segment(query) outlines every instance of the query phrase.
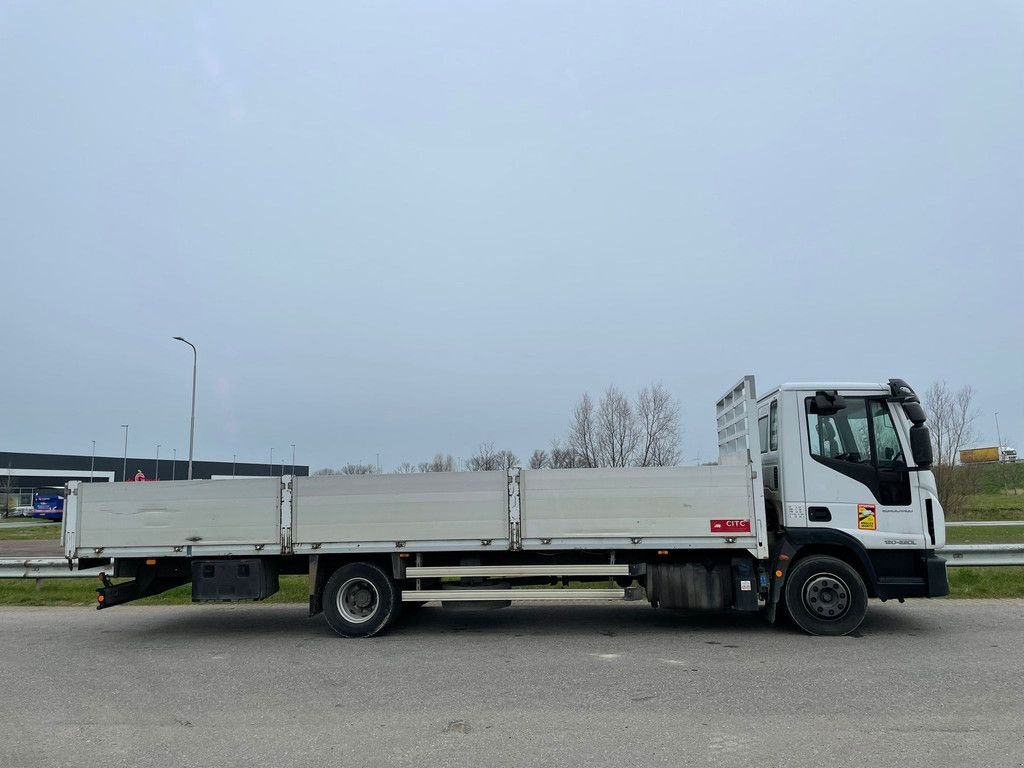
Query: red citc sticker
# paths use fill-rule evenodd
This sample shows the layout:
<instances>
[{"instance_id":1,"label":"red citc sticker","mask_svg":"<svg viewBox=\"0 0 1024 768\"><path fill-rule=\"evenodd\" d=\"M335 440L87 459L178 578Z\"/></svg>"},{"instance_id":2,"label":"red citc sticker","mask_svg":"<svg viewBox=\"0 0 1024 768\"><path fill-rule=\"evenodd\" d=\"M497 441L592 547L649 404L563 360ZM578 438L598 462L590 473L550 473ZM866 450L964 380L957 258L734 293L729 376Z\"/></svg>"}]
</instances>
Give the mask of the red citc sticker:
<instances>
[{"instance_id":1,"label":"red citc sticker","mask_svg":"<svg viewBox=\"0 0 1024 768\"><path fill-rule=\"evenodd\" d=\"M710 522L710 530L714 533L747 533L751 532L751 524L749 519L712 519Z\"/></svg>"}]
</instances>

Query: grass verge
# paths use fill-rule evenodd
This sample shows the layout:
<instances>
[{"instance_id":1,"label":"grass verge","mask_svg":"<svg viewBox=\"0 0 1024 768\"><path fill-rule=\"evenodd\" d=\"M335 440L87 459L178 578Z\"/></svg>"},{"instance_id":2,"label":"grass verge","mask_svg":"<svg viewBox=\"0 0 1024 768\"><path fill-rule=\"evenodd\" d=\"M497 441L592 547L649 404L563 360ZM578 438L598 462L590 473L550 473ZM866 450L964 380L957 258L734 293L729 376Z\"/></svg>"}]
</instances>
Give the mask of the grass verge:
<instances>
[{"instance_id":1,"label":"grass verge","mask_svg":"<svg viewBox=\"0 0 1024 768\"><path fill-rule=\"evenodd\" d=\"M24 541L47 540L60 540L61 526L58 522L28 527L13 527L0 524L0 541Z\"/></svg>"},{"instance_id":2,"label":"grass verge","mask_svg":"<svg viewBox=\"0 0 1024 768\"><path fill-rule=\"evenodd\" d=\"M990 544L1013 543L1024 543L1024 526L981 526L977 527L946 527L946 539L948 544Z\"/></svg>"},{"instance_id":3,"label":"grass verge","mask_svg":"<svg viewBox=\"0 0 1024 768\"><path fill-rule=\"evenodd\" d=\"M1024 598L1024 567L1002 567L968 568L958 567L948 569L950 593L949 598Z\"/></svg>"},{"instance_id":4,"label":"grass verge","mask_svg":"<svg viewBox=\"0 0 1024 768\"><path fill-rule=\"evenodd\" d=\"M1024 495L1020 494L986 493L980 493L967 497L962 514L952 519L967 520L996 520L1019 519L1024 518Z\"/></svg>"},{"instance_id":5,"label":"grass verge","mask_svg":"<svg viewBox=\"0 0 1024 768\"><path fill-rule=\"evenodd\" d=\"M34 579L0 579L0 605L33 606L96 606L96 589L100 586L97 578L73 578L69 579L50 579L40 580L38 589ZM281 576L280 581L281 590L263 603L306 603L308 599L308 576ZM182 605L191 603L191 585L187 584L162 594L140 600L127 605Z\"/></svg>"}]
</instances>

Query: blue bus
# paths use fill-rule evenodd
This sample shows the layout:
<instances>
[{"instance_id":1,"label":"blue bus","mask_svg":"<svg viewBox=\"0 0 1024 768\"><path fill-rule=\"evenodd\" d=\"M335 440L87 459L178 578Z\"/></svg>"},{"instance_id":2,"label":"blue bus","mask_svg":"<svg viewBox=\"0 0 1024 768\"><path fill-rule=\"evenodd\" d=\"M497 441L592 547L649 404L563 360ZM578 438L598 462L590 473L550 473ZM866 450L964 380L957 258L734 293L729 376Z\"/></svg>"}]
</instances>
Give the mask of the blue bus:
<instances>
[{"instance_id":1,"label":"blue bus","mask_svg":"<svg viewBox=\"0 0 1024 768\"><path fill-rule=\"evenodd\" d=\"M64 500L58 489L43 489L33 494L32 512L31 517L57 521L61 521L63 516Z\"/></svg>"}]
</instances>

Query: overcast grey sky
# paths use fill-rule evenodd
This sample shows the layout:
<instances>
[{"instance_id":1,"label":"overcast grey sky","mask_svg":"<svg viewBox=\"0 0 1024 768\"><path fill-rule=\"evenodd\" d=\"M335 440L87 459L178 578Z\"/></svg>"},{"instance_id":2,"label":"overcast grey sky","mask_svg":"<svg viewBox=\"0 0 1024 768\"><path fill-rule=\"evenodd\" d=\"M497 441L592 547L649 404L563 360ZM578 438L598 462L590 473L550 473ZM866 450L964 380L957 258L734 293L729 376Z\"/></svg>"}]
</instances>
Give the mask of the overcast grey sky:
<instances>
[{"instance_id":1,"label":"overcast grey sky","mask_svg":"<svg viewBox=\"0 0 1024 768\"><path fill-rule=\"evenodd\" d=\"M682 401L686 461L715 454L713 400L745 373L755 373L762 391L784 380L905 378L921 391L936 378L976 387L981 438L994 439L993 411L1010 439L1024 443L1024 6L1017 2L794 3L470 2L392 3L64 3L7 1L0 5L0 239L5 325L2 449L32 451L121 453L121 423L130 422L132 454L186 452L192 352L169 337L183 334L199 346L197 457L265 461L271 448L317 467L381 457L386 468L444 451L466 458L482 440L526 454L563 433L579 393L661 380Z\"/></svg>"}]
</instances>

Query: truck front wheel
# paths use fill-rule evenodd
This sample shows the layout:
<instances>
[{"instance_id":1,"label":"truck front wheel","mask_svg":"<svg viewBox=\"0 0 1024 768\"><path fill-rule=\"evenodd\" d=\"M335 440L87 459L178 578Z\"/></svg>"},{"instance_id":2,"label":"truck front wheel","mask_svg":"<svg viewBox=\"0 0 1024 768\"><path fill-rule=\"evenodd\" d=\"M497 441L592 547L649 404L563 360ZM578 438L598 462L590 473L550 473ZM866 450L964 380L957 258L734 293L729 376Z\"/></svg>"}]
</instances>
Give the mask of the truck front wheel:
<instances>
[{"instance_id":1,"label":"truck front wheel","mask_svg":"<svg viewBox=\"0 0 1024 768\"><path fill-rule=\"evenodd\" d=\"M371 637L386 628L398 614L400 599L395 585L391 578L377 566L369 563L351 563L340 568L331 576L324 588L323 609L328 624L335 633L343 637Z\"/></svg>"},{"instance_id":2,"label":"truck front wheel","mask_svg":"<svg viewBox=\"0 0 1024 768\"><path fill-rule=\"evenodd\" d=\"M796 625L809 634L835 636L845 635L857 630L866 615L868 597L866 588L860 575L853 567L838 558L826 556L811 556L797 562L789 573L785 588L785 601L790 615Z\"/></svg>"}]
</instances>

